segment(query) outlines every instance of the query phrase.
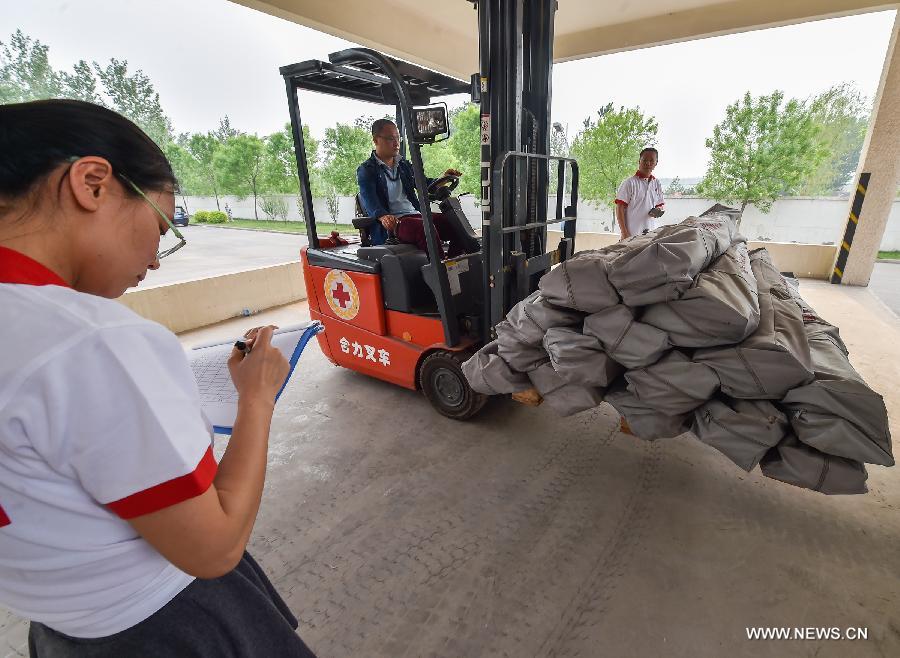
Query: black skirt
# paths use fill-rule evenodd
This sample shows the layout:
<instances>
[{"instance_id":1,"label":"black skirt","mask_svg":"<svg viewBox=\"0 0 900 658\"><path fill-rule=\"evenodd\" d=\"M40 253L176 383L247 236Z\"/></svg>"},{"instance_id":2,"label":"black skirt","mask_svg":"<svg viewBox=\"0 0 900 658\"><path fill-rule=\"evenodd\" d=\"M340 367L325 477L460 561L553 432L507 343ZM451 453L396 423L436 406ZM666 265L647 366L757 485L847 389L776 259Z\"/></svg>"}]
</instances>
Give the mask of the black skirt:
<instances>
[{"instance_id":1,"label":"black skirt","mask_svg":"<svg viewBox=\"0 0 900 658\"><path fill-rule=\"evenodd\" d=\"M29 636L29 650L31 658L248 658L263 657L306 658L315 656L296 633L297 621L262 570L247 552L233 571L217 579L194 581L161 609L140 623L114 635L98 638L76 638L58 632L38 622L31 622Z\"/></svg>"}]
</instances>

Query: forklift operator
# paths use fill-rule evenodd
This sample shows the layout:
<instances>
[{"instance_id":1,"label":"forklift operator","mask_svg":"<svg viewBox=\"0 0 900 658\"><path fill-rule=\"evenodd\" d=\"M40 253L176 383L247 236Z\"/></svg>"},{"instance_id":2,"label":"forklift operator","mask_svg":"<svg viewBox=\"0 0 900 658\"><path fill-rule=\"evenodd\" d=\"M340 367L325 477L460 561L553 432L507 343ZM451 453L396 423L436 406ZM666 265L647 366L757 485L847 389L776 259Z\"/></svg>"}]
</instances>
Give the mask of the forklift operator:
<instances>
[{"instance_id":1,"label":"forklift operator","mask_svg":"<svg viewBox=\"0 0 900 658\"><path fill-rule=\"evenodd\" d=\"M372 245L384 244L390 233L394 233L400 242L415 245L423 251L427 251L424 226L416 191L412 164L400 156L400 135L395 123L387 119L378 119L371 126L374 149L369 159L362 163L357 170L357 178L360 191L360 202L367 215L378 220L369 231ZM450 239L449 257L453 257L466 252L467 245L464 236L458 235L452 224L446 221L441 213L432 213L434 224L440 239ZM443 176L460 176L461 172L449 168ZM443 247L439 244L439 249L443 258ZM433 179L426 179L429 185Z\"/></svg>"}]
</instances>

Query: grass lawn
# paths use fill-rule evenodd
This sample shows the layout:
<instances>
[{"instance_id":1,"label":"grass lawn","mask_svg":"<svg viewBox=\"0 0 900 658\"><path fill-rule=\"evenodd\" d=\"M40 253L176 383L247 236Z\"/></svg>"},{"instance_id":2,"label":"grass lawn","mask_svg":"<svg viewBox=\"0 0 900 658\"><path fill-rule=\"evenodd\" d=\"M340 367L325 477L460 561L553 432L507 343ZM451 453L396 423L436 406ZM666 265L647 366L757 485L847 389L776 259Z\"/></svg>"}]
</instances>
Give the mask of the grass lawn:
<instances>
[{"instance_id":1,"label":"grass lawn","mask_svg":"<svg viewBox=\"0 0 900 658\"><path fill-rule=\"evenodd\" d=\"M900 251L878 251L878 258L883 259L887 259L900 260Z\"/></svg>"},{"instance_id":2,"label":"grass lawn","mask_svg":"<svg viewBox=\"0 0 900 658\"><path fill-rule=\"evenodd\" d=\"M251 229L300 234L306 234L306 227L304 222L296 221L264 220L242 219L236 218L228 223L214 226ZM343 235L355 235L358 229L346 224L334 224L330 222L317 222L317 231L320 236L328 236L332 230L337 230Z\"/></svg>"}]
</instances>

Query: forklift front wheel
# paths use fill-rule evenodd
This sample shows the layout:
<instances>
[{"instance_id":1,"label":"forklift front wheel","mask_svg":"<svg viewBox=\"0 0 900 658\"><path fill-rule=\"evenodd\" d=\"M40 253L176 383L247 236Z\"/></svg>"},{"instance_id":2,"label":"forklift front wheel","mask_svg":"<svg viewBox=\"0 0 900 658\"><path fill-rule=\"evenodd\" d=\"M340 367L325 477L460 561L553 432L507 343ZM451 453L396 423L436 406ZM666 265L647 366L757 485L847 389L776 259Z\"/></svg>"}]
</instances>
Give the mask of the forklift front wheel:
<instances>
[{"instance_id":1,"label":"forklift front wheel","mask_svg":"<svg viewBox=\"0 0 900 658\"><path fill-rule=\"evenodd\" d=\"M487 400L487 396L472 390L462 372L461 365L470 354L445 351L437 351L428 355L422 363L419 376L420 387L425 396L436 410L443 415L456 420L465 420L472 417L483 407Z\"/></svg>"}]
</instances>

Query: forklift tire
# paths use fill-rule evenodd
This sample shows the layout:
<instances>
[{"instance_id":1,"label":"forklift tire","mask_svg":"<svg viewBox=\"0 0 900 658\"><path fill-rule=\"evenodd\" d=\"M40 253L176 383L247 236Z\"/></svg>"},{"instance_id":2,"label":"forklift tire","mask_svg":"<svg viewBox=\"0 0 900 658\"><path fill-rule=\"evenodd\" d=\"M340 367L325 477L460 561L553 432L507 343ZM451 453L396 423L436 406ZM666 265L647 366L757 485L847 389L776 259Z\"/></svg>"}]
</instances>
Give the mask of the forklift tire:
<instances>
[{"instance_id":1,"label":"forklift tire","mask_svg":"<svg viewBox=\"0 0 900 658\"><path fill-rule=\"evenodd\" d=\"M419 375L419 385L424 395L438 412L447 417L457 420L466 420L478 413L487 401L488 397L471 389L461 369L461 365L471 355L467 352L461 353L440 350L429 354L422 363Z\"/></svg>"}]
</instances>

